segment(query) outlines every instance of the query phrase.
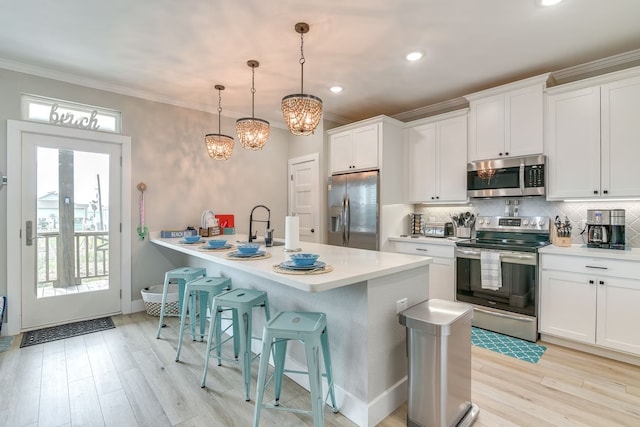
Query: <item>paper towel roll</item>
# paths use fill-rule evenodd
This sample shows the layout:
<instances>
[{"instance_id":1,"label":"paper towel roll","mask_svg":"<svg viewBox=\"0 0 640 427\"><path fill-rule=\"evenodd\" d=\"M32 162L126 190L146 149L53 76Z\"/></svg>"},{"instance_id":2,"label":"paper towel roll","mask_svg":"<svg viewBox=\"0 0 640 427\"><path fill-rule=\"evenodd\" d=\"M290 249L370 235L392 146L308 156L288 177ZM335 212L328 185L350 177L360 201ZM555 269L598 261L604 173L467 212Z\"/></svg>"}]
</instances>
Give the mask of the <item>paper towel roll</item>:
<instances>
[{"instance_id":1,"label":"paper towel roll","mask_svg":"<svg viewBox=\"0 0 640 427\"><path fill-rule=\"evenodd\" d=\"M286 216L285 227L285 250L290 251L299 249L299 217L295 216Z\"/></svg>"}]
</instances>

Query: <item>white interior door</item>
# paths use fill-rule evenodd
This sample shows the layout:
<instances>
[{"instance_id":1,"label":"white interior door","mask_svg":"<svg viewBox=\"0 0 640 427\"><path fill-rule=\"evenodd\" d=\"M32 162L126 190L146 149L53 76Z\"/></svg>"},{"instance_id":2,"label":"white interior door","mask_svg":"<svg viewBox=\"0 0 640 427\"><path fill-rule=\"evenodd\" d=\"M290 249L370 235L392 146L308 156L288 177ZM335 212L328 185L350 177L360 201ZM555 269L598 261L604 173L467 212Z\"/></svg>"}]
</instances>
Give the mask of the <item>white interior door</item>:
<instances>
[{"instance_id":1,"label":"white interior door","mask_svg":"<svg viewBox=\"0 0 640 427\"><path fill-rule=\"evenodd\" d=\"M113 314L120 312L120 300L121 194L120 145L48 135L24 133L22 139L22 233L21 256L22 282L22 330Z\"/></svg>"},{"instance_id":2,"label":"white interior door","mask_svg":"<svg viewBox=\"0 0 640 427\"><path fill-rule=\"evenodd\" d=\"M300 240L310 242L320 242L319 221L319 175L318 155L312 155L289 160L289 213L299 217L299 224Z\"/></svg>"}]
</instances>

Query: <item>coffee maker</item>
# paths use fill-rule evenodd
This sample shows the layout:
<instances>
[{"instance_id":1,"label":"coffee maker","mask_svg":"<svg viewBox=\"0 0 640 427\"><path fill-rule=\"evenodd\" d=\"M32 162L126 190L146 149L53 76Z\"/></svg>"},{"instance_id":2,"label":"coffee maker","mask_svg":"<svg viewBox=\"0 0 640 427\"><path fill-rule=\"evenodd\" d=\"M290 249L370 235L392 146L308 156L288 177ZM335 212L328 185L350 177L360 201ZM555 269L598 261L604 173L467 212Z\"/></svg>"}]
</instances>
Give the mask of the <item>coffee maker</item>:
<instances>
[{"instance_id":1,"label":"coffee maker","mask_svg":"<svg viewBox=\"0 0 640 427\"><path fill-rule=\"evenodd\" d=\"M622 209L614 209L610 210L587 210L587 229L588 241L587 246L593 248L625 249L625 211Z\"/></svg>"}]
</instances>

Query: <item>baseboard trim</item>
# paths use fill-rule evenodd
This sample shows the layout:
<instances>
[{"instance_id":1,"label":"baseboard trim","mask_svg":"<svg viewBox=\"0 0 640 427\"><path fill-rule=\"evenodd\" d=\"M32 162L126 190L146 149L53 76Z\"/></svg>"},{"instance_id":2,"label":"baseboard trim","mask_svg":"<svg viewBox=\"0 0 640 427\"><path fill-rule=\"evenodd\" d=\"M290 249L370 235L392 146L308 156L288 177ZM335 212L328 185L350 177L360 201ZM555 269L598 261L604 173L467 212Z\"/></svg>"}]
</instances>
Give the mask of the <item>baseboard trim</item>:
<instances>
[{"instance_id":1,"label":"baseboard trim","mask_svg":"<svg viewBox=\"0 0 640 427\"><path fill-rule=\"evenodd\" d=\"M611 359L638 366L640 366L640 357L607 349L578 342L545 334L541 334L540 341L549 343L561 346Z\"/></svg>"}]
</instances>

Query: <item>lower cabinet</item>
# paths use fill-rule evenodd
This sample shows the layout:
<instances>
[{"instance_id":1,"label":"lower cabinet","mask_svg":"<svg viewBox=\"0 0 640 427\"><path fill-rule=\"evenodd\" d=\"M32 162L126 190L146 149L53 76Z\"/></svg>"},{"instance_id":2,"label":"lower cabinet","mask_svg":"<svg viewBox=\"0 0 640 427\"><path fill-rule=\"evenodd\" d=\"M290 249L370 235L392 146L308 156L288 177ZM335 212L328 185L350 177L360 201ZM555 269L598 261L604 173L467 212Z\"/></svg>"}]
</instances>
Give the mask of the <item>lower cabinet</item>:
<instances>
[{"instance_id":1,"label":"lower cabinet","mask_svg":"<svg viewBox=\"0 0 640 427\"><path fill-rule=\"evenodd\" d=\"M640 355L640 334L637 329L640 322L640 266L635 262L556 255L543 254L541 258L540 325L540 332L555 336L619 351Z\"/></svg>"},{"instance_id":2,"label":"lower cabinet","mask_svg":"<svg viewBox=\"0 0 640 427\"><path fill-rule=\"evenodd\" d=\"M451 245L435 244L416 242L395 241L395 252L433 257L433 262L429 266L429 299L442 299L451 301L455 301L455 247Z\"/></svg>"}]
</instances>

